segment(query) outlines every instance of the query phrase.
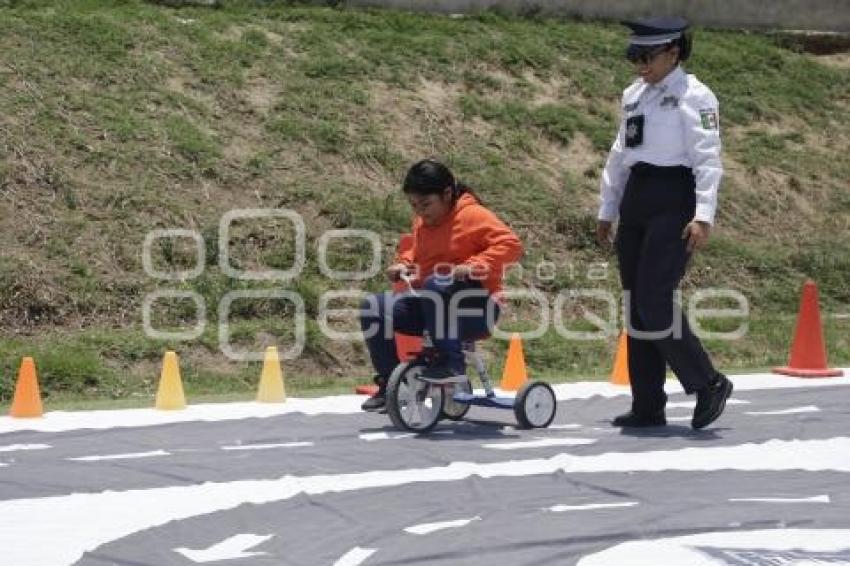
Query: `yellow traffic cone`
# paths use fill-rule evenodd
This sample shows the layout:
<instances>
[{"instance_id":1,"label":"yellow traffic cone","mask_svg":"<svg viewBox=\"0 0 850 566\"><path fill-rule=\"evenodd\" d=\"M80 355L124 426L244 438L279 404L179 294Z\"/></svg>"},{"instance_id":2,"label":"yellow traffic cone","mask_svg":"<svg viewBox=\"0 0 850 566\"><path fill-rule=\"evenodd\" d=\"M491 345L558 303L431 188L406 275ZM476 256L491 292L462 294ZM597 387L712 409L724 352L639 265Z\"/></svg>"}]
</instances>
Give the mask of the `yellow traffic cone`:
<instances>
[{"instance_id":1,"label":"yellow traffic cone","mask_svg":"<svg viewBox=\"0 0 850 566\"><path fill-rule=\"evenodd\" d=\"M501 381L500 388L506 391L517 391L528 379L521 338L518 333L514 333L511 338Z\"/></svg>"},{"instance_id":2,"label":"yellow traffic cone","mask_svg":"<svg viewBox=\"0 0 850 566\"><path fill-rule=\"evenodd\" d=\"M611 383L617 385L630 385L630 378L628 364L628 339L626 331L622 331L619 336L617 349L614 364L610 378Z\"/></svg>"},{"instance_id":3,"label":"yellow traffic cone","mask_svg":"<svg viewBox=\"0 0 850 566\"><path fill-rule=\"evenodd\" d=\"M186 405L179 365L178 357L176 353L172 351L165 352L162 367L161 376L158 388L155 407L160 410L178 410L185 409Z\"/></svg>"},{"instance_id":4,"label":"yellow traffic cone","mask_svg":"<svg viewBox=\"0 0 850 566\"><path fill-rule=\"evenodd\" d=\"M277 348L272 346L266 349L262 371L256 400L259 402L270 403L285 402L286 396L282 369L279 360Z\"/></svg>"},{"instance_id":5,"label":"yellow traffic cone","mask_svg":"<svg viewBox=\"0 0 850 566\"><path fill-rule=\"evenodd\" d=\"M24 418L41 417L43 414L43 408L34 360L30 357L24 357L20 367L12 405L10 409L10 416L18 418Z\"/></svg>"}]
</instances>

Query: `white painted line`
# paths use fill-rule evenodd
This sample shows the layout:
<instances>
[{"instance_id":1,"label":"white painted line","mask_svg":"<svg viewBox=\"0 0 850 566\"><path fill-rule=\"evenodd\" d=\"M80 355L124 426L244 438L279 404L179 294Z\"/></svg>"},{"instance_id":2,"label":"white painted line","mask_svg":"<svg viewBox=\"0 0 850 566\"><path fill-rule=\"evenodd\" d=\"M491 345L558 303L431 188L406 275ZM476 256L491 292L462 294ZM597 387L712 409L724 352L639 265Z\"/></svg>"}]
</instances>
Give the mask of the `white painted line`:
<instances>
[{"instance_id":1,"label":"white painted line","mask_svg":"<svg viewBox=\"0 0 850 566\"><path fill-rule=\"evenodd\" d=\"M693 419L692 418L691 416L685 416L681 417L668 417L665 419L669 422L689 422Z\"/></svg>"},{"instance_id":2,"label":"white painted line","mask_svg":"<svg viewBox=\"0 0 850 566\"><path fill-rule=\"evenodd\" d=\"M553 430L570 430L581 429L583 425L577 424L557 424L553 425L549 425L548 429Z\"/></svg>"},{"instance_id":3,"label":"white painted line","mask_svg":"<svg viewBox=\"0 0 850 566\"><path fill-rule=\"evenodd\" d=\"M359 435L359 439L369 442L381 440L391 440L407 438L415 436L415 433L399 433L377 432L372 433L364 433Z\"/></svg>"},{"instance_id":4,"label":"white painted line","mask_svg":"<svg viewBox=\"0 0 850 566\"><path fill-rule=\"evenodd\" d=\"M42 444L16 444L12 445L0 446L0 452L24 451L33 450L39 450L48 449L52 447L50 445Z\"/></svg>"},{"instance_id":5,"label":"white painted line","mask_svg":"<svg viewBox=\"0 0 850 566\"><path fill-rule=\"evenodd\" d=\"M132 409L70 412L56 411L49 412L39 419L18 419L6 416L0 417L0 434L25 430L56 432L85 429L99 430L120 428L141 427L187 422L212 422L253 418L266 418L295 413L309 415L332 414L361 414L362 396L354 395L316 398L288 398L286 403L275 404L250 402L191 405L180 411L158 411L154 409ZM770 389L831 387L850 385L850 368L845 368L845 376L826 379L804 379L774 374L755 374L728 376L734 383L736 392ZM553 386L558 400L579 400L594 397L612 398L631 395L630 389L599 381L560 384ZM681 386L674 380L667 380L665 387L668 393L681 393Z\"/></svg>"},{"instance_id":6,"label":"white painted line","mask_svg":"<svg viewBox=\"0 0 850 566\"><path fill-rule=\"evenodd\" d=\"M469 519L463 519L448 521L421 524L405 528L404 531L411 534L422 535L426 535L438 531L451 528L458 528L466 526L475 521L481 521L481 516L476 516Z\"/></svg>"},{"instance_id":7,"label":"white painted line","mask_svg":"<svg viewBox=\"0 0 850 566\"><path fill-rule=\"evenodd\" d=\"M368 549L359 547L355 547L335 562L333 566L358 566L378 550L376 549Z\"/></svg>"},{"instance_id":8,"label":"white painted line","mask_svg":"<svg viewBox=\"0 0 850 566\"><path fill-rule=\"evenodd\" d=\"M171 454L163 450L159 450L149 452L106 455L98 455L79 457L66 458L66 460L75 461L103 461L129 459L139 459L153 457L168 456Z\"/></svg>"},{"instance_id":9,"label":"white painted line","mask_svg":"<svg viewBox=\"0 0 850 566\"><path fill-rule=\"evenodd\" d=\"M688 408L692 409L695 408L696 402L694 399L689 401L677 402L669 402L665 405L667 409L680 408ZM731 398L727 400L726 405L738 405L749 404L752 402L745 400Z\"/></svg>"},{"instance_id":10,"label":"white painted line","mask_svg":"<svg viewBox=\"0 0 850 566\"><path fill-rule=\"evenodd\" d=\"M246 552L250 549L274 537L273 535L238 534L205 549L195 550L184 548L175 548L174 551L179 553L193 562L200 563L247 558L269 554L265 552Z\"/></svg>"},{"instance_id":11,"label":"white painted line","mask_svg":"<svg viewBox=\"0 0 850 566\"><path fill-rule=\"evenodd\" d=\"M617 452L580 456L561 453L552 457L484 463L456 462L443 466L330 475L302 476L285 475L276 479L217 482L123 491L109 491L0 501L0 545L5 563L32 566L51 566L77 563L84 554L112 541L171 522L236 508L245 504L260 504L287 500L301 494L316 495L435 482L458 482L468 478L525 477L562 473L693 471L784 471L789 470L850 472L850 436L815 440L771 440L763 443L726 446L699 446L673 450L638 452ZM43 544L45 532L51 533L51 544ZM635 564L620 560L603 564Z\"/></svg>"},{"instance_id":12,"label":"white painted line","mask_svg":"<svg viewBox=\"0 0 850 566\"><path fill-rule=\"evenodd\" d=\"M597 442L597 439L571 438L545 438L529 441L507 442L483 444L483 448L498 450L514 450L538 448L551 447L568 446L589 445Z\"/></svg>"},{"instance_id":13,"label":"white painted line","mask_svg":"<svg viewBox=\"0 0 850 566\"><path fill-rule=\"evenodd\" d=\"M557 513L572 511L580 511L602 509L632 507L638 505L638 502L621 502L617 503L606 503L577 505L557 505L547 508L542 510Z\"/></svg>"},{"instance_id":14,"label":"white painted line","mask_svg":"<svg viewBox=\"0 0 850 566\"><path fill-rule=\"evenodd\" d=\"M817 412L821 410L816 406L805 406L801 407L792 408L781 410L753 412L745 412L746 415L759 416L784 415Z\"/></svg>"},{"instance_id":15,"label":"white painted line","mask_svg":"<svg viewBox=\"0 0 850 566\"><path fill-rule=\"evenodd\" d=\"M827 495L820 495L807 498L734 498L727 500L731 502L752 502L775 503L830 503L830 497Z\"/></svg>"},{"instance_id":16,"label":"white painted line","mask_svg":"<svg viewBox=\"0 0 850 566\"><path fill-rule=\"evenodd\" d=\"M834 529L789 529L783 527L757 531L724 531L650 540L644 539L620 543L600 552L581 558L576 566L606 566L617 565L640 566L657 566L660 562L658 557L663 557L663 564L692 566L725 563L722 559L707 559L707 549L716 549L719 556L729 555L730 551L738 556L747 555L754 557L751 563L768 564L806 565L825 564L847 564L846 560L850 530ZM833 554L837 556L822 556Z\"/></svg>"},{"instance_id":17,"label":"white painted line","mask_svg":"<svg viewBox=\"0 0 850 566\"><path fill-rule=\"evenodd\" d=\"M318 415L323 414L361 414L362 397L357 395L343 395L338 396L303 399L289 397L285 403L218 403L191 405L181 411L162 411L151 408L84 411L48 411L41 419L21 419L4 416L0 417L0 434L24 430L48 432L58 432L83 429L97 430L140 427L189 422L213 422L254 418L268 418L288 414Z\"/></svg>"},{"instance_id":18,"label":"white painted line","mask_svg":"<svg viewBox=\"0 0 850 566\"><path fill-rule=\"evenodd\" d=\"M804 379L771 373L734 375L726 376L733 381L736 393L758 390L770 390L794 388L811 388L841 386L850 385L850 370L843 368L845 376L841 377L818 379ZM628 396L632 394L630 388L611 384L607 382L590 381L588 382L567 383L552 385L558 400L571 400L588 399L594 397L610 398ZM668 379L665 383L665 391L669 394L681 393L681 386L676 380Z\"/></svg>"},{"instance_id":19,"label":"white painted line","mask_svg":"<svg viewBox=\"0 0 850 566\"><path fill-rule=\"evenodd\" d=\"M243 445L241 444L220 446L221 450L229 451L248 450L263 450L281 448L288 448L313 446L314 442L289 442L291 443L265 444Z\"/></svg>"}]
</instances>

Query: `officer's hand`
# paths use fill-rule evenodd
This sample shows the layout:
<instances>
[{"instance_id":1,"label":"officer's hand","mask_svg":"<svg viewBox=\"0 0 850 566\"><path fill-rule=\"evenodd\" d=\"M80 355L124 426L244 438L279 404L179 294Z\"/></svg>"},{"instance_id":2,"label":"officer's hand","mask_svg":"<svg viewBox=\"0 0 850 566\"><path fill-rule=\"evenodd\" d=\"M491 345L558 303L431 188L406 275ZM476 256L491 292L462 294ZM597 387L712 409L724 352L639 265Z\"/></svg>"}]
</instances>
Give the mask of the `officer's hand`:
<instances>
[{"instance_id":1,"label":"officer's hand","mask_svg":"<svg viewBox=\"0 0 850 566\"><path fill-rule=\"evenodd\" d=\"M612 245L612 223L609 221L599 220L597 225L596 238L600 246L608 248Z\"/></svg>"},{"instance_id":2,"label":"officer's hand","mask_svg":"<svg viewBox=\"0 0 850 566\"><path fill-rule=\"evenodd\" d=\"M401 279L401 275L408 273L409 269L408 265L401 263L397 263L387 268L386 272L388 277L390 281L395 282L399 281Z\"/></svg>"},{"instance_id":3,"label":"officer's hand","mask_svg":"<svg viewBox=\"0 0 850 566\"><path fill-rule=\"evenodd\" d=\"M687 251L691 253L702 248L707 243L711 228L709 223L702 221L693 220L684 227L682 235L682 240L687 239Z\"/></svg>"}]
</instances>

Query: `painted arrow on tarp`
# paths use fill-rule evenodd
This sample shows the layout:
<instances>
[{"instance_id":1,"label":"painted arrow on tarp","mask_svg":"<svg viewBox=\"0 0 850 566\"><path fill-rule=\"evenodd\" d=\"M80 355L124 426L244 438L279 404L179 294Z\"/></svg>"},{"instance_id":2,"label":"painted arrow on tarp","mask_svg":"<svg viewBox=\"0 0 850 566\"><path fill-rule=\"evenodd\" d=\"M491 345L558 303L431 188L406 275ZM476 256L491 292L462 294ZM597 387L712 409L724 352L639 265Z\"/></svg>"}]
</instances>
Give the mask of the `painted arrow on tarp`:
<instances>
[{"instance_id":1,"label":"painted arrow on tarp","mask_svg":"<svg viewBox=\"0 0 850 566\"><path fill-rule=\"evenodd\" d=\"M269 554L265 552L249 552L247 551L272 538L275 535L265 535L239 534L228 538L221 542L213 545L206 549L194 550L186 548L175 548L174 550L189 559L197 563L202 563L243 558L249 558L255 556Z\"/></svg>"}]
</instances>

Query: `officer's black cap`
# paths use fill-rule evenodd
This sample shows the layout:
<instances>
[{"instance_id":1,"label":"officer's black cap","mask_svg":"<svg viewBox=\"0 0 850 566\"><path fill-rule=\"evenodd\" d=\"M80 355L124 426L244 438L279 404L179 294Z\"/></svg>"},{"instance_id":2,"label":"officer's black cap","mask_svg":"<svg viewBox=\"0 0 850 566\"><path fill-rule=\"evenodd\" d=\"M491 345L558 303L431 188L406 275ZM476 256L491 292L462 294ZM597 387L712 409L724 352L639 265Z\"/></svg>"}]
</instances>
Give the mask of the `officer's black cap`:
<instances>
[{"instance_id":1,"label":"officer's black cap","mask_svg":"<svg viewBox=\"0 0 850 566\"><path fill-rule=\"evenodd\" d=\"M688 21L680 17L655 17L623 22L623 24L631 29L632 33L626 53L627 58L634 61L639 60L644 53L653 51L664 45L676 42L680 44L682 60L687 59L690 51L690 41L685 37L685 33L689 26Z\"/></svg>"},{"instance_id":2,"label":"officer's black cap","mask_svg":"<svg viewBox=\"0 0 850 566\"><path fill-rule=\"evenodd\" d=\"M645 18L632 21L622 22L633 31L630 40L630 45L649 46L662 45L673 41L681 37L684 32L688 29L689 25L688 21L680 17L658 17L654 18Z\"/></svg>"}]
</instances>

